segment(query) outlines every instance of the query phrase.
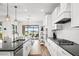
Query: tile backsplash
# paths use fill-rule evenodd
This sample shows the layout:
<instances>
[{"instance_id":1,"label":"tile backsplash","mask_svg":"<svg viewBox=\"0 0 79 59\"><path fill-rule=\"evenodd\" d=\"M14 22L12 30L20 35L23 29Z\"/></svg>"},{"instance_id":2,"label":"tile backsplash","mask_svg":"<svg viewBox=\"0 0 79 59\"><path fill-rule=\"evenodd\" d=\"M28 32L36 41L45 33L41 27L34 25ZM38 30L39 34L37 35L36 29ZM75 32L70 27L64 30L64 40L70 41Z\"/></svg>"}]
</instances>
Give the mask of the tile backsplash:
<instances>
[{"instance_id":1,"label":"tile backsplash","mask_svg":"<svg viewBox=\"0 0 79 59\"><path fill-rule=\"evenodd\" d=\"M79 44L79 28L71 28L71 23L70 22L62 25L63 29L64 30L57 31L57 37L60 38L69 40Z\"/></svg>"}]
</instances>

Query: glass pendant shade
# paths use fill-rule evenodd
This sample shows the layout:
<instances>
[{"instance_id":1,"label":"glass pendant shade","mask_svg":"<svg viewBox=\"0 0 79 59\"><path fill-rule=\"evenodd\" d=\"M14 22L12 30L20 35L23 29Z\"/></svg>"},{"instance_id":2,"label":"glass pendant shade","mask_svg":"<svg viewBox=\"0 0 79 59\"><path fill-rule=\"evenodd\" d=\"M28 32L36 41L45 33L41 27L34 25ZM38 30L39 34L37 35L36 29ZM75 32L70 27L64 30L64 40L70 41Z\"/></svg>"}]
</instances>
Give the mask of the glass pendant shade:
<instances>
[{"instance_id":1,"label":"glass pendant shade","mask_svg":"<svg viewBox=\"0 0 79 59\"><path fill-rule=\"evenodd\" d=\"M6 21L9 21L10 20L10 16L6 16Z\"/></svg>"}]
</instances>

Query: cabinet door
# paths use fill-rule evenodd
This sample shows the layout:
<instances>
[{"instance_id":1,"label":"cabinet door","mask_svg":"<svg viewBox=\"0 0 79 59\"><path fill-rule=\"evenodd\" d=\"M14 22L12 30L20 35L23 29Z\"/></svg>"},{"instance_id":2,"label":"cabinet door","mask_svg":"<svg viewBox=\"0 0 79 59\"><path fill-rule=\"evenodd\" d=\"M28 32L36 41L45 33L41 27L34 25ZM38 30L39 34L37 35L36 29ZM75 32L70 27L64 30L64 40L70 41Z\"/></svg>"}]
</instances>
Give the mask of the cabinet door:
<instances>
[{"instance_id":1,"label":"cabinet door","mask_svg":"<svg viewBox=\"0 0 79 59\"><path fill-rule=\"evenodd\" d=\"M51 47L52 55L57 56L57 52L58 46L56 45L57 44L52 41L51 45L52 49Z\"/></svg>"},{"instance_id":2,"label":"cabinet door","mask_svg":"<svg viewBox=\"0 0 79 59\"><path fill-rule=\"evenodd\" d=\"M13 52L4 52L0 51L0 56L13 56Z\"/></svg>"},{"instance_id":3,"label":"cabinet door","mask_svg":"<svg viewBox=\"0 0 79 59\"><path fill-rule=\"evenodd\" d=\"M27 44L26 42L23 46L23 56L27 56L28 55L27 52Z\"/></svg>"},{"instance_id":4,"label":"cabinet door","mask_svg":"<svg viewBox=\"0 0 79 59\"><path fill-rule=\"evenodd\" d=\"M48 42L48 48L51 55L52 56L57 56L57 46L54 42L49 39Z\"/></svg>"},{"instance_id":5,"label":"cabinet door","mask_svg":"<svg viewBox=\"0 0 79 59\"><path fill-rule=\"evenodd\" d=\"M46 43L47 44L45 44L51 56L52 56L56 55L53 53L53 49L51 45L52 40L51 42L50 38Z\"/></svg>"},{"instance_id":6,"label":"cabinet door","mask_svg":"<svg viewBox=\"0 0 79 59\"><path fill-rule=\"evenodd\" d=\"M52 21L53 25L57 20L58 12L57 8L58 10L58 7L56 7L52 14Z\"/></svg>"},{"instance_id":7,"label":"cabinet door","mask_svg":"<svg viewBox=\"0 0 79 59\"><path fill-rule=\"evenodd\" d=\"M72 27L76 27L79 26L79 3L72 3L71 6L71 18L72 16L71 25Z\"/></svg>"},{"instance_id":8,"label":"cabinet door","mask_svg":"<svg viewBox=\"0 0 79 59\"><path fill-rule=\"evenodd\" d=\"M23 49L22 48L16 52L15 56L23 56Z\"/></svg>"},{"instance_id":9,"label":"cabinet door","mask_svg":"<svg viewBox=\"0 0 79 59\"><path fill-rule=\"evenodd\" d=\"M71 3L60 3L60 8L61 12L60 10L61 14L63 11L70 11L71 9Z\"/></svg>"},{"instance_id":10,"label":"cabinet door","mask_svg":"<svg viewBox=\"0 0 79 59\"><path fill-rule=\"evenodd\" d=\"M23 56L28 56L29 53L31 48L31 41L26 42L23 46Z\"/></svg>"}]
</instances>

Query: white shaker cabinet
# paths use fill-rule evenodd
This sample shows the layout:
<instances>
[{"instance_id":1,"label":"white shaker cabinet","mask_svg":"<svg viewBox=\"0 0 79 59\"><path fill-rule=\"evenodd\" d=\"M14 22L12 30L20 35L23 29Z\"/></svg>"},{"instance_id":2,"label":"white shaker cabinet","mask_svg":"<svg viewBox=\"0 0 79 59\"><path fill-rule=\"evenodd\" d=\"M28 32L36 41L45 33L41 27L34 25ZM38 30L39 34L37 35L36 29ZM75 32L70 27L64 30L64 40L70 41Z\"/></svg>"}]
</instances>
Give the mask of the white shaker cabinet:
<instances>
[{"instance_id":1,"label":"white shaker cabinet","mask_svg":"<svg viewBox=\"0 0 79 59\"><path fill-rule=\"evenodd\" d=\"M65 11L71 11L71 3L60 3L60 13L61 13Z\"/></svg>"},{"instance_id":2,"label":"white shaker cabinet","mask_svg":"<svg viewBox=\"0 0 79 59\"><path fill-rule=\"evenodd\" d=\"M59 46L54 42L52 40L48 39L46 43L46 45L49 51L51 56L72 56L72 55Z\"/></svg>"},{"instance_id":3,"label":"white shaker cabinet","mask_svg":"<svg viewBox=\"0 0 79 59\"><path fill-rule=\"evenodd\" d=\"M52 14L52 30L57 30L59 28L57 27L58 25L54 23L57 21L58 11L58 7L56 7Z\"/></svg>"},{"instance_id":4,"label":"white shaker cabinet","mask_svg":"<svg viewBox=\"0 0 79 59\"><path fill-rule=\"evenodd\" d=\"M23 56L28 56L31 49L31 44L32 44L30 40L26 42L23 46Z\"/></svg>"},{"instance_id":5,"label":"white shaker cabinet","mask_svg":"<svg viewBox=\"0 0 79 59\"><path fill-rule=\"evenodd\" d=\"M72 16L71 25L73 27L78 27L79 25L79 3L72 3L71 6L71 18Z\"/></svg>"},{"instance_id":6,"label":"white shaker cabinet","mask_svg":"<svg viewBox=\"0 0 79 59\"><path fill-rule=\"evenodd\" d=\"M49 51L51 56L57 56L57 45L49 39L48 40L46 43L46 45Z\"/></svg>"},{"instance_id":7,"label":"white shaker cabinet","mask_svg":"<svg viewBox=\"0 0 79 59\"><path fill-rule=\"evenodd\" d=\"M0 51L0 56L14 56L14 52L12 51L13 52L5 51Z\"/></svg>"},{"instance_id":8,"label":"white shaker cabinet","mask_svg":"<svg viewBox=\"0 0 79 59\"><path fill-rule=\"evenodd\" d=\"M58 7L56 7L54 11L52 13L52 21L53 25L57 20L58 12Z\"/></svg>"},{"instance_id":9,"label":"white shaker cabinet","mask_svg":"<svg viewBox=\"0 0 79 59\"><path fill-rule=\"evenodd\" d=\"M62 27L62 23L63 24L67 22L71 21L71 4L69 3L60 3L60 5L56 7L52 14L52 30L59 30L63 29Z\"/></svg>"},{"instance_id":10,"label":"white shaker cabinet","mask_svg":"<svg viewBox=\"0 0 79 59\"><path fill-rule=\"evenodd\" d=\"M59 10L56 23L65 23L66 21L70 21L71 15L71 4L69 3L60 3L60 7L57 9Z\"/></svg>"},{"instance_id":11,"label":"white shaker cabinet","mask_svg":"<svg viewBox=\"0 0 79 59\"><path fill-rule=\"evenodd\" d=\"M57 51L58 47L57 49L58 46L53 42L52 41L51 46L52 56L57 56Z\"/></svg>"}]
</instances>

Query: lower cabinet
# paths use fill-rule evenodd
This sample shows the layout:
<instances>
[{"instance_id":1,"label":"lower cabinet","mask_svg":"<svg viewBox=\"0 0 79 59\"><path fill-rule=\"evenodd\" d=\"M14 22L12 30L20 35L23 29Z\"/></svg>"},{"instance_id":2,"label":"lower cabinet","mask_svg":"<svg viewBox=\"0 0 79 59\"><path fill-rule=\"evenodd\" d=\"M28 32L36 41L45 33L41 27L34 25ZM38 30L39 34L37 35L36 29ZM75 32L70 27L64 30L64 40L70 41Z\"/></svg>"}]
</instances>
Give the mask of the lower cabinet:
<instances>
[{"instance_id":1,"label":"lower cabinet","mask_svg":"<svg viewBox=\"0 0 79 59\"><path fill-rule=\"evenodd\" d=\"M32 45L30 40L24 44L23 47L23 56L28 56L31 49L31 45Z\"/></svg>"},{"instance_id":2,"label":"lower cabinet","mask_svg":"<svg viewBox=\"0 0 79 59\"><path fill-rule=\"evenodd\" d=\"M51 39L50 41L49 39L47 43L46 41L46 45L49 51L51 56L57 56L57 49L56 44L52 43Z\"/></svg>"},{"instance_id":3,"label":"lower cabinet","mask_svg":"<svg viewBox=\"0 0 79 59\"><path fill-rule=\"evenodd\" d=\"M23 48L15 50L15 52L14 56L23 56Z\"/></svg>"},{"instance_id":4,"label":"lower cabinet","mask_svg":"<svg viewBox=\"0 0 79 59\"><path fill-rule=\"evenodd\" d=\"M54 42L49 39L48 39L46 43L45 44L47 47L49 51L51 56L72 56L72 55L59 46Z\"/></svg>"},{"instance_id":5,"label":"lower cabinet","mask_svg":"<svg viewBox=\"0 0 79 59\"><path fill-rule=\"evenodd\" d=\"M7 52L3 51L0 51L0 56L13 56L14 55L13 52L5 51Z\"/></svg>"}]
</instances>

